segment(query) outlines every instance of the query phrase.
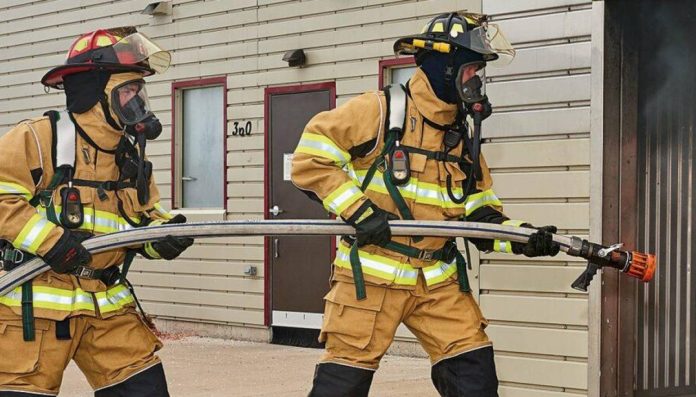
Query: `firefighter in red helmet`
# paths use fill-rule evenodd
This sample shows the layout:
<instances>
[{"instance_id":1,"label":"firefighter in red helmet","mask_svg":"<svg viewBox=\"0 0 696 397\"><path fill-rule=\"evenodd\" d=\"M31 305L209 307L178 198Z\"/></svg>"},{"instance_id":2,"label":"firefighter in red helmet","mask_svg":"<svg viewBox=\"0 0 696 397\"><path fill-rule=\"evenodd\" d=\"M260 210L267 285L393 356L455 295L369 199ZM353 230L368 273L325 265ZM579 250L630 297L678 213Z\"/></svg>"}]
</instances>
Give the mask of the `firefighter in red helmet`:
<instances>
[{"instance_id":1,"label":"firefighter in red helmet","mask_svg":"<svg viewBox=\"0 0 696 397\"><path fill-rule=\"evenodd\" d=\"M136 252L150 259L174 259L193 243L192 239L171 237L140 246L91 254L82 245L83 240L92 236L148 225L186 222L182 215L173 216L163 209L152 173L152 166L145 156L146 142L160 135L162 126L150 109L143 77L166 71L171 56L133 27L95 31L82 35L71 45L65 64L50 70L41 80L45 86L65 90L66 110L45 112L44 116L22 122L0 138L0 231L3 270L10 270L38 255L52 268L0 298L0 350L6 355L0 362L0 396L25 395L58 395L65 368L71 359L75 361L98 396L168 396L167 385L160 359L154 354L163 345L149 328L148 320L134 309L138 300L126 278L128 267Z\"/></svg>"}]
</instances>

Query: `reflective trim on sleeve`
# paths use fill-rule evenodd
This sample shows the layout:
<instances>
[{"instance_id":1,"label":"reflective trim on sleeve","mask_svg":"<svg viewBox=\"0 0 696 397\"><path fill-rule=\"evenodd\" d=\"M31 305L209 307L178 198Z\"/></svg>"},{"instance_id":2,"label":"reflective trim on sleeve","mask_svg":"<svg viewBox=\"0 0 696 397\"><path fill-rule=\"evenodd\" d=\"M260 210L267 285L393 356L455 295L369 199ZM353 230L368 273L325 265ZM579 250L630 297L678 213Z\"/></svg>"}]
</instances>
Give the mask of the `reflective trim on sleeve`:
<instances>
[{"instance_id":1,"label":"reflective trim on sleeve","mask_svg":"<svg viewBox=\"0 0 696 397\"><path fill-rule=\"evenodd\" d=\"M161 259L161 257L159 253L153 247L151 242L149 242L144 245L144 249L145 253L153 259Z\"/></svg>"},{"instance_id":2,"label":"reflective trim on sleeve","mask_svg":"<svg viewBox=\"0 0 696 397\"><path fill-rule=\"evenodd\" d=\"M491 189L474 194L470 195L467 199L465 204L466 214L468 216L476 210L485 206L495 206L502 207L502 203Z\"/></svg>"},{"instance_id":3,"label":"reflective trim on sleeve","mask_svg":"<svg viewBox=\"0 0 696 397\"><path fill-rule=\"evenodd\" d=\"M323 200L323 204L326 209L337 215L341 215L346 209L361 198L363 197L362 191L355 185L353 181L349 181L340 186Z\"/></svg>"},{"instance_id":4,"label":"reflective trim on sleeve","mask_svg":"<svg viewBox=\"0 0 696 397\"><path fill-rule=\"evenodd\" d=\"M58 226L51 222L42 215L37 213L33 215L25 225L12 243L17 248L35 255L40 246L46 239L51 230Z\"/></svg>"},{"instance_id":5,"label":"reflective trim on sleeve","mask_svg":"<svg viewBox=\"0 0 696 397\"><path fill-rule=\"evenodd\" d=\"M497 252L508 253L512 253L512 242L504 240L499 240L495 239L493 245L493 249ZM504 225L514 226L518 227L525 222L520 220L507 220L502 223Z\"/></svg>"},{"instance_id":6,"label":"reflective trim on sleeve","mask_svg":"<svg viewBox=\"0 0 696 397\"><path fill-rule=\"evenodd\" d=\"M508 253L512 253L512 246L510 241L498 240L494 240L493 246L493 250L497 252Z\"/></svg>"},{"instance_id":7,"label":"reflective trim on sleeve","mask_svg":"<svg viewBox=\"0 0 696 397\"><path fill-rule=\"evenodd\" d=\"M5 181L1 181L0 184L0 194L10 194L19 195L23 196L26 200L30 200L33 196L31 192L23 186L19 184L14 183Z\"/></svg>"},{"instance_id":8,"label":"reflective trim on sleeve","mask_svg":"<svg viewBox=\"0 0 696 397\"><path fill-rule=\"evenodd\" d=\"M350 154L340 148L330 139L324 136L304 131L294 153L303 153L327 158L332 160L337 164L342 166L350 162L351 158Z\"/></svg>"},{"instance_id":9,"label":"reflective trim on sleeve","mask_svg":"<svg viewBox=\"0 0 696 397\"><path fill-rule=\"evenodd\" d=\"M154 204L153 209L155 211L163 218L167 220L169 220L173 219L173 217L168 211L163 208L159 202L158 202Z\"/></svg>"}]
</instances>

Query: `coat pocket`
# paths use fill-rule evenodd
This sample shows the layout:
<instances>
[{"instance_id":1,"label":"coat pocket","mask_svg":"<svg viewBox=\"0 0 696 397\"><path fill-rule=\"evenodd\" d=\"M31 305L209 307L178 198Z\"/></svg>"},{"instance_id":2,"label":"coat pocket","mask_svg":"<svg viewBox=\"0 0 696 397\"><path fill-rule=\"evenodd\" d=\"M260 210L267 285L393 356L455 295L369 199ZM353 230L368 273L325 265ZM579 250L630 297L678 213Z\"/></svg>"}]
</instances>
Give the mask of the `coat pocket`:
<instances>
[{"instance_id":1,"label":"coat pocket","mask_svg":"<svg viewBox=\"0 0 696 397\"><path fill-rule=\"evenodd\" d=\"M357 301L354 283L337 282L325 297L326 305L320 340L325 341L328 334L330 334L346 344L358 349L363 349L367 347L372 339L374 333L377 314L381 311L386 292L386 288L366 285L367 298L361 301Z\"/></svg>"}]
</instances>

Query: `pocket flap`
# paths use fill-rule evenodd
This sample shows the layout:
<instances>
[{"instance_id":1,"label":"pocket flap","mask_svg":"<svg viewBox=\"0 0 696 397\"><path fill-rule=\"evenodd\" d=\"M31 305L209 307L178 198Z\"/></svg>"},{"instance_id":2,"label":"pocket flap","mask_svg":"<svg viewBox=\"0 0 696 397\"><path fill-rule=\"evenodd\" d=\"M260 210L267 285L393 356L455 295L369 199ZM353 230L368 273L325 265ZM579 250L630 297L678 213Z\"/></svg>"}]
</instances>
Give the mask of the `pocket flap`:
<instances>
[{"instance_id":1,"label":"pocket flap","mask_svg":"<svg viewBox=\"0 0 696 397\"><path fill-rule=\"evenodd\" d=\"M42 337L43 333L42 328L37 327L34 341L25 342L23 339L23 333L21 319L17 322L13 321L4 321L0 323L0 350L12 359L6 359L0 360L0 372L14 374L28 374L37 371Z\"/></svg>"},{"instance_id":2,"label":"pocket flap","mask_svg":"<svg viewBox=\"0 0 696 397\"><path fill-rule=\"evenodd\" d=\"M326 295L324 299L339 305L357 308L377 312L381 310L386 292L386 288L369 285L365 285L367 298L363 300L357 300L356 295L355 284L343 282L338 282Z\"/></svg>"}]
</instances>

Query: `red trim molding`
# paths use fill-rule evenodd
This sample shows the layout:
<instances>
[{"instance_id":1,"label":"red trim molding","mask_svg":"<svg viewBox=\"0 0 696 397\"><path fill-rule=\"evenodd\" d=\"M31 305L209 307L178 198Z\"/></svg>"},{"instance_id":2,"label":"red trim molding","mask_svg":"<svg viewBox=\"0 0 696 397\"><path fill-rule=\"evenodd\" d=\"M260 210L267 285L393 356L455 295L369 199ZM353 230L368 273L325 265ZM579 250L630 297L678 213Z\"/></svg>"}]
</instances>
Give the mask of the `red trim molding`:
<instances>
[{"instance_id":1,"label":"red trim molding","mask_svg":"<svg viewBox=\"0 0 696 397\"><path fill-rule=\"evenodd\" d=\"M378 76L378 84L380 89L384 87L384 76L386 69L396 66L415 66L415 57L411 56L397 58L385 59L379 61Z\"/></svg>"},{"instance_id":2,"label":"red trim molding","mask_svg":"<svg viewBox=\"0 0 696 397\"><path fill-rule=\"evenodd\" d=\"M176 91L181 89L211 86L223 86L223 143L222 147L223 155L223 207L227 212L227 148L227 80L225 76L215 77L191 80L172 82L171 87L171 110L172 114L171 127L171 196L172 208L175 208L176 199L175 201L176 194L181 192L176 192L175 174L176 158L175 144L176 134Z\"/></svg>"},{"instance_id":3,"label":"red trim molding","mask_svg":"<svg viewBox=\"0 0 696 397\"><path fill-rule=\"evenodd\" d=\"M264 219L269 219L269 215L266 209L270 208L270 182L271 178L270 171L270 134L268 133L270 126L270 96L278 94L296 93L327 90L329 91L330 99L330 108L333 109L336 105L336 86L335 82L292 85L285 86L267 87L264 90L264 208ZM265 236L264 241L264 326L271 327L271 293L270 258L270 238ZM335 239L332 239L331 249L334 254L336 249L335 243Z\"/></svg>"}]
</instances>

